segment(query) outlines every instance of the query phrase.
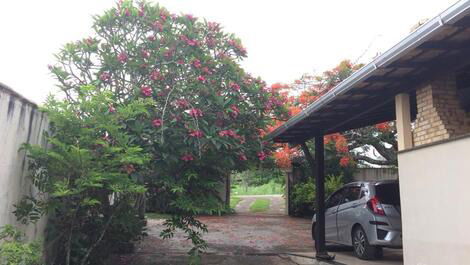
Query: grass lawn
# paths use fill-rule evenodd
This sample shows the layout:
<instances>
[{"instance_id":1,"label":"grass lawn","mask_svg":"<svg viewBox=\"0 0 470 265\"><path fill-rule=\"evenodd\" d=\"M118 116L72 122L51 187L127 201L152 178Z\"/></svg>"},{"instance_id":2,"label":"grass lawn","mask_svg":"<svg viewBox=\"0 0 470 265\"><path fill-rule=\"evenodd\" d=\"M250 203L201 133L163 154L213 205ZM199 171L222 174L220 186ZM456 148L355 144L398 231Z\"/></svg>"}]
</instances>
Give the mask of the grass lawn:
<instances>
[{"instance_id":1,"label":"grass lawn","mask_svg":"<svg viewBox=\"0 0 470 265\"><path fill-rule=\"evenodd\" d=\"M238 203L242 200L240 197L231 197L230 200L230 208L233 209L235 208Z\"/></svg>"},{"instance_id":2,"label":"grass lawn","mask_svg":"<svg viewBox=\"0 0 470 265\"><path fill-rule=\"evenodd\" d=\"M263 212L268 210L270 205L270 200L268 199L256 199L254 203L250 206L250 212Z\"/></svg>"},{"instance_id":3,"label":"grass lawn","mask_svg":"<svg viewBox=\"0 0 470 265\"><path fill-rule=\"evenodd\" d=\"M240 185L234 185L231 191L233 195L266 195L279 194L283 194L284 190L282 185L277 183L272 182L259 186L255 186L243 187Z\"/></svg>"},{"instance_id":4,"label":"grass lawn","mask_svg":"<svg viewBox=\"0 0 470 265\"><path fill-rule=\"evenodd\" d=\"M145 214L146 218L151 219L167 219L171 218L171 215L167 214L156 213L152 212L148 212Z\"/></svg>"}]
</instances>

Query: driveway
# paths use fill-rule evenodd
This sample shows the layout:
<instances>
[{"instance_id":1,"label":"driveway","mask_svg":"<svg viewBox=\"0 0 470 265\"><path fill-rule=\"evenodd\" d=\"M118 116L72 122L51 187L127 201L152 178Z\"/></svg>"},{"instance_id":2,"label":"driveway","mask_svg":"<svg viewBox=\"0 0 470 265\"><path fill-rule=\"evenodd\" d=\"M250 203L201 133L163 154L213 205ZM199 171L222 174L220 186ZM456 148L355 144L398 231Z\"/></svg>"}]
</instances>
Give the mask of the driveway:
<instances>
[{"instance_id":1,"label":"driveway","mask_svg":"<svg viewBox=\"0 0 470 265\"><path fill-rule=\"evenodd\" d=\"M235 212L238 214L251 214L249 210L250 206L258 199L270 199L270 208L266 211L257 214L278 215L286 215L285 208L285 201L282 195L238 195L238 197L242 199L235 208Z\"/></svg>"},{"instance_id":2,"label":"driveway","mask_svg":"<svg viewBox=\"0 0 470 265\"><path fill-rule=\"evenodd\" d=\"M317 263L312 259L314 246L311 236L309 219L290 217L283 215L283 199L279 196L239 196L243 199L236 208L237 213L233 215L221 216L202 216L198 218L208 226L209 232L203 236L208 244L208 249L202 257L202 264L251 265L265 265L325 264L327 263ZM184 233L177 232L172 240L164 240L159 237L160 232L164 229L163 220L148 220L148 237L138 246L135 254L131 256L122 256L120 261L112 264L132 265L161 265L165 264L178 265L188 264L188 258L186 254L191 248L191 243L186 239ZM350 265L363 264L372 265L379 264L398 265L403 264L401 250L384 250L384 260L368 262L356 259L349 248L331 248L330 253L336 255L336 264L346 264ZM272 207L267 212L253 214L249 212L249 205L259 197L270 198Z\"/></svg>"}]
</instances>

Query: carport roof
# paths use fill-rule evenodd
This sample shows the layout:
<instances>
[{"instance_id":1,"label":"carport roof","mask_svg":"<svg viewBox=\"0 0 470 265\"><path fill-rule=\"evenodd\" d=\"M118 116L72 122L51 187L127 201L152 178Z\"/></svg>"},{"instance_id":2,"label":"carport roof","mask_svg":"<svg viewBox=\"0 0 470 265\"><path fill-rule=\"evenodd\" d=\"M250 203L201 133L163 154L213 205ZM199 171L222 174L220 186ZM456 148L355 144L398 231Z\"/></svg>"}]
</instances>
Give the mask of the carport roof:
<instances>
[{"instance_id":1,"label":"carport roof","mask_svg":"<svg viewBox=\"0 0 470 265\"><path fill-rule=\"evenodd\" d=\"M390 49L360 69L298 114L293 117L269 134L267 138L276 142L300 143L313 137L348 130L395 119L394 95L401 93L412 91L436 75L452 72L470 62L470 0L464 0L458 2L440 14L417 29ZM414 93L410 93L411 99L412 118L416 117L416 100Z\"/></svg>"}]
</instances>

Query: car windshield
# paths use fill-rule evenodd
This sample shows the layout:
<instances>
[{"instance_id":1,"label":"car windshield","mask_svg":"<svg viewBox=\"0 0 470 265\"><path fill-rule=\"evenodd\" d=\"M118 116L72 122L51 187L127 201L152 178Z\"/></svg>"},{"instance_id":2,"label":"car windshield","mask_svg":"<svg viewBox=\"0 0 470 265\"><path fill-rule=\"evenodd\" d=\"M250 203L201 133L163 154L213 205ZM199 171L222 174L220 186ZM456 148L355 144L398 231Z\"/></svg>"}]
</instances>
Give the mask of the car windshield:
<instances>
[{"instance_id":1,"label":"car windshield","mask_svg":"<svg viewBox=\"0 0 470 265\"><path fill-rule=\"evenodd\" d=\"M400 205L400 198L399 187L398 183L389 183L385 184L380 184L376 186L376 194L379 199L380 202L384 204L396 205Z\"/></svg>"}]
</instances>

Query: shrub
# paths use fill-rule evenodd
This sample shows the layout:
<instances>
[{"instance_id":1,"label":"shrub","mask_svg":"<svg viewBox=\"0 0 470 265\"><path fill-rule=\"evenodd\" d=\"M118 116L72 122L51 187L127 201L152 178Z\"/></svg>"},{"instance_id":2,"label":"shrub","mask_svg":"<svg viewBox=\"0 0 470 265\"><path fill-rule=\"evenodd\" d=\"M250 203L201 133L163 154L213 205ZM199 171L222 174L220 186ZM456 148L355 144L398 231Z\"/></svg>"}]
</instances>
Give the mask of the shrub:
<instances>
[{"instance_id":1,"label":"shrub","mask_svg":"<svg viewBox=\"0 0 470 265\"><path fill-rule=\"evenodd\" d=\"M145 187L139 183L139 170L149 159L140 147L136 146L123 128L122 120L141 117L145 101L135 102L124 107L118 106L113 110L113 115L109 114L108 106L114 102L109 93L96 94L93 86L82 87L81 93L76 99L80 104L72 105L65 101L57 101L51 98L47 102L44 109L48 114L51 124L50 132L45 137L49 145L48 149L27 144L23 145L30 159L29 166L31 177L39 192L36 197L26 197L17 205L16 216L22 223L34 222L42 215L47 214L49 219L49 227L46 240L52 243L51 259L53 264L101 264L113 252L122 250L122 246L140 238L142 234L143 222L137 216L136 206L139 197L145 192Z\"/></svg>"},{"instance_id":2,"label":"shrub","mask_svg":"<svg viewBox=\"0 0 470 265\"><path fill-rule=\"evenodd\" d=\"M293 188L291 194L291 206L292 214L296 216L312 216L314 212L316 194L315 193L315 185L313 181L306 180L308 181L297 183ZM332 193L338 189L344 184L342 176L328 176L325 181L325 197L328 197Z\"/></svg>"},{"instance_id":3,"label":"shrub","mask_svg":"<svg viewBox=\"0 0 470 265\"><path fill-rule=\"evenodd\" d=\"M9 224L0 229L0 240L2 241L0 244L0 265L42 265L42 252L41 243L38 241L26 242L24 233L21 232Z\"/></svg>"}]
</instances>

